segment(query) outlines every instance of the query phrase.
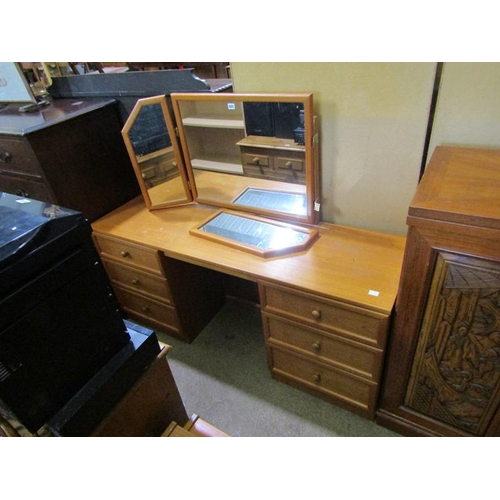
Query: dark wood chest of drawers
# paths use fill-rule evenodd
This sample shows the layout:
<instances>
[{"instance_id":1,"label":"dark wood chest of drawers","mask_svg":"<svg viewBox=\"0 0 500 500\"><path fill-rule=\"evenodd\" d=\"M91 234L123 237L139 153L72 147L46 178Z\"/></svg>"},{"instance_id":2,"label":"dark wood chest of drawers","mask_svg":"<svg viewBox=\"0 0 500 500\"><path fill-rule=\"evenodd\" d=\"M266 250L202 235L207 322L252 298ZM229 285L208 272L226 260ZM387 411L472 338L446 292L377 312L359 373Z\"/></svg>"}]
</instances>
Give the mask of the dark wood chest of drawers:
<instances>
[{"instance_id":1,"label":"dark wood chest of drawers","mask_svg":"<svg viewBox=\"0 0 500 500\"><path fill-rule=\"evenodd\" d=\"M54 100L46 107L31 113L19 113L19 105L12 104L0 109L0 191L27 197L73 209L82 212L88 220L93 221L128 201L139 194L139 187L123 142L120 131L122 125L117 102L109 99L61 99Z\"/></svg>"}]
</instances>

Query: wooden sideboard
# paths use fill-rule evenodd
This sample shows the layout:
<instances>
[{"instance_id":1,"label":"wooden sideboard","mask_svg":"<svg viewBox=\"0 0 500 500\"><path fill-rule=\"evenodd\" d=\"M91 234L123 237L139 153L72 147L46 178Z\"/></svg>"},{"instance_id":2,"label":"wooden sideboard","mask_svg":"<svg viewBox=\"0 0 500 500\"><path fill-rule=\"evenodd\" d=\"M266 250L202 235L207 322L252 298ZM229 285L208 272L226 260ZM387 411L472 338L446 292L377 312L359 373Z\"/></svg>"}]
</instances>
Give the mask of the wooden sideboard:
<instances>
[{"instance_id":1,"label":"wooden sideboard","mask_svg":"<svg viewBox=\"0 0 500 500\"><path fill-rule=\"evenodd\" d=\"M123 308L133 319L191 342L219 309L224 301L226 278L256 285L259 289L269 366L272 376L370 418L374 417L391 315L399 282L405 238L329 224L317 225L320 236L307 251L280 257L264 258L228 246L191 235L188 231L217 212L218 208L197 204L149 212L141 198L136 198L92 224L95 241Z\"/></svg>"},{"instance_id":2,"label":"wooden sideboard","mask_svg":"<svg viewBox=\"0 0 500 500\"><path fill-rule=\"evenodd\" d=\"M111 99L91 99L87 100L65 99L54 100L47 106L33 112L19 113L19 104L12 104L0 109L0 191L26 197L80 211L91 221L95 220L133 198L140 192L135 175L121 136L121 121L116 101Z\"/></svg>"},{"instance_id":3,"label":"wooden sideboard","mask_svg":"<svg viewBox=\"0 0 500 500\"><path fill-rule=\"evenodd\" d=\"M391 336L380 408L376 421L407 436L500 436L500 203L500 150L447 147L437 147L409 208L408 217L409 228L400 288L396 305L394 325Z\"/></svg>"}]
</instances>

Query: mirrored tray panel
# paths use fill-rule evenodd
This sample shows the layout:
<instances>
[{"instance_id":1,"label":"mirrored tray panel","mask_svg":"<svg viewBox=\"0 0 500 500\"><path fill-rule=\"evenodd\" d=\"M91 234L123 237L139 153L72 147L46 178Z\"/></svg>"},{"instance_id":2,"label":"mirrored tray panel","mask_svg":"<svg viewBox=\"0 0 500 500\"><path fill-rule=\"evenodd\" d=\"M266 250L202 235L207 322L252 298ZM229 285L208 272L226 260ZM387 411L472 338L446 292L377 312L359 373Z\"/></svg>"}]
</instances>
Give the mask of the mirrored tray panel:
<instances>
[{"instance_id":1,"label":"mirrored tray panel","mask_svg":"<svg viewBox=\"0 0 500 500\"><path fill-rule=\"evenodd\" d=\"M263 257L270 257L303 251L309 247L318 237L317 231L254 216L226 210L221 210L214 216L193 228L189 233L241 249Z\"/></svg>"}]
</instances>

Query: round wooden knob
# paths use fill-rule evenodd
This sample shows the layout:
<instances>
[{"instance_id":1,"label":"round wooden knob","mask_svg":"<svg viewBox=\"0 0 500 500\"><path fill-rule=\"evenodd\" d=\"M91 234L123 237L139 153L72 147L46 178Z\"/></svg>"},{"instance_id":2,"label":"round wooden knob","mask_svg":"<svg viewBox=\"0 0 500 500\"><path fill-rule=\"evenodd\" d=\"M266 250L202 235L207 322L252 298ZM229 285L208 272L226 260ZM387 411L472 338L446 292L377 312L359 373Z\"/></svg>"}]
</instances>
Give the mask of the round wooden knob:
<instances>
[{"instance_id":1,"label":"round wooden knob","mask_svg":"<svg viewBox=\"0 0 500 500\"><path fill-rule=\"evenodd\" d=\"M150 308L148 306L144 306L140 309L142 309L142 311L148 313L146 312L150 312Z\"/></svg>"},{"instance_id":2,"label":"round wooden knob","mask_svg":"<svg viewBox=\"0 0 500 500\"><path fill-rule=\"evenodd\" d=\"M257 157L253 159L252 162L253 163L258 165L260 162L259 157L258 159Z\"/></svg>"},{"instance_id":3,"label":"round wooden knob","mask_svg":"<svg viewBox=\"0 0 500 500\"><path fill-rule=\"evenodd\" d=\"M319 351L321 347L321 346L320 342L314 342L312 345L312 349L315 351Z\"/></svg>"},{"instance_id":4,"label":"round wooden knob","mask_svg":"<svg viewBox=\"0 0 500 500\"><path fill-rule=\"evenodd\" d=\"M315 309L313 310L312 310L311 314L314 319L320 319L321 317L321 311Z\"/></svg>"},{"instance_id":5,"label":"round wooden knob","mask_svg":"<svg viewBox=\"0 0 500 500\"><path fill-rule=\"evenodd\" d=\"M13 156L9 151L0 151L0 163L6 163L4 164L11 163Z\"/></svg>"},{"instance_id":6,"label":"round wooden knob","mask_svg":"<svg viewBox=\"0 0 500 500\"><path fill-rule=\"evenodd\" d=\"M130 282L134 285L138 285L140 284L140 280L138 279L134 279Z\"/></svg>"},{"instance_id":7,"label":"round wooden knob","mask_svg":"<svg viewBox=\"0 0 500 500\"><path fill-rule=\"evenodd\" d=\"M285 166L287 169L291 169L292 167L292 163L291 161L287 161L285 164Z\"/></svg>"},{"instance_id":8,"label":"round wooden knob","mask_svg":"<svg viewBox=\"0 0 500 500\"><path fill-rule=\"evenodd\" d=\"M121 251L121 256L125 258L129 257L130 255L128 251Z\"/></svg>"},{"instance_id":9,"label":"round wooden knob","mask_svg":"<svg viewBox=\"0 0 500 500\"><path fill-rule=\"evenodd\" d=\"M177 168L177 162L176 161L172 161L172 166L175 168Z\"/></svg>"},{"instance_id":10,"label":"round wooden knob","mask_svg":"<svg viewBox=\"0 0 500 500\"><path fill-rule=\"evenodd\" d=\"M319 373L315 373L313 376L314 383L315 382L320 382L321 380L321 374Z\"/></svg>"}]
</instances>

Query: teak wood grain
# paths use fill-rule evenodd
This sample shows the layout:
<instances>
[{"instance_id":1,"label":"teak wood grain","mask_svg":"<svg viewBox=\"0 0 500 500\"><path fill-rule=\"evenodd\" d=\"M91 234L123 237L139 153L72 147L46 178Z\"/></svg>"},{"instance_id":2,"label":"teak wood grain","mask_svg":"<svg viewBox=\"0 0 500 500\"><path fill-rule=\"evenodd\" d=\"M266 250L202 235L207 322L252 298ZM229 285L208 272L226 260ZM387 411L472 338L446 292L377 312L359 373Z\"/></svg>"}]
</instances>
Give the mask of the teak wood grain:
<instances>
[{"instance_id":1,"label":"teak wood grain","mask_svg":"<svg viewBox=\"0 0 500 500\"><path fill-rule=\"evenodd\" d=\"M497 276L500 271L500 205L497 200L500 189L500 150L454 147L437 147L408 210L408 237L386 362L384 380L376 422L408 436L451 436L498 435L500 386L489 370L496 363L498 346L496 330L498 307L493 301L498 293ZM439 263L444 259L453 261L453 266L467 269L467 278L462 285L437 286L439 276ZM481 285L474 281L473 276L482 276ZM476 391L480 395L471 399L469 394ZM424 348L427 357L418 356ZM448 350L443 358L443 345ZM488 404L488 412L480 412ZM450 383L452 373L456 378Z\"/></svg>"},{"instance_id":2,"label":"teak wood grain","mask_svg":"<svg viewBox=\"0 0 500 500\"><path fill-rule=\"evenodd\" d=\"M92 224L94 233L118 238L153 249L159 250L169 257L253 281L263 279L320 295L381 313L390 314L396 297L405 241L404 237L390 235L329 224L314 226L320 233L318 240L305 252L267 259L191 235L188 231L216 212L216 208L198 204L152 212L148 211L141 198L136 198Z\"/></svg>"}]
</instances>

